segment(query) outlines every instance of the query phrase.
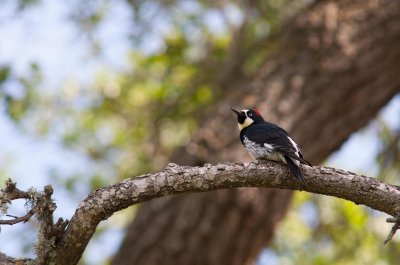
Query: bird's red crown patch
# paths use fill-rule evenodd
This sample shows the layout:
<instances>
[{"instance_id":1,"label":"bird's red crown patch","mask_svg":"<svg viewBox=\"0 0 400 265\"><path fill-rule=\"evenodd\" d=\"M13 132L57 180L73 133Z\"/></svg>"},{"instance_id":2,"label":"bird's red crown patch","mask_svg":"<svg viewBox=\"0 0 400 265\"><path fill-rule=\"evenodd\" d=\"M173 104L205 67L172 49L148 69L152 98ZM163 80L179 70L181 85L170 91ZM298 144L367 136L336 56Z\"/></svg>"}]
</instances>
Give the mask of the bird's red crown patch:
<instances>
[{"instance_id":1,"label":"bird's red crown patch","mask_svg":"<svg viewBox=\"0 0 400 265\"><path fill-rule=\"evenodd\" d=\"M254 113L255 112L257 116L261 116L261 115L258 109L254 108L253 109Z\"/></svg>"}]
</instances>

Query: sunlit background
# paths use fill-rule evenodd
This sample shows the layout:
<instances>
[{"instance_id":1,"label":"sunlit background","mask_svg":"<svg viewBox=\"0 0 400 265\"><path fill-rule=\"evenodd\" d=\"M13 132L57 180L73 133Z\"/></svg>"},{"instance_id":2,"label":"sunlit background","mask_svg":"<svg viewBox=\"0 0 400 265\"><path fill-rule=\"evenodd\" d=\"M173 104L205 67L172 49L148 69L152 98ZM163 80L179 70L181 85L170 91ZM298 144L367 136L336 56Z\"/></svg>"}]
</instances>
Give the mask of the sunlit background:
<instances>
[{"instance_id":1,"label":"sunlit background","mask_svg":"<svg viewBox=\"0 0 400 265\"><path fill-rule=\"evenodd\" d=\"M58 206L56 217L70 218L79 202L94 188L106 185L125 177L147 172L166 162L173 149L188 142L197 123L193 116L198 108L209 104L213 97L212 85L215 81L197 68L210 51L218 61L231 40L230 32L243 22L244 14L237 3L209 6L200 1L179 1L177 5L150 1L138 2L137 6L124 1L54 1L48 0L26 1L3 1L0 5L0 133L0 180L10 177L17 182L20 188L41 187L50 183L55 189L54 197ZM384 249L382 243L390 228L385 222L386 215L342 200L298 192L287 217L280 226L274 243L261 253L258 264L393 264L400 259L397 237ZM367 127L356 133L326 161L327 165L371 176L378 176L386 182L399 184L399 154L392 150L393 144L399 146L400 116L400 96L396 96ZM117 250L123 235L123 229L135 214L135 206L102 223L86 251L83 264L104 264ZM37 224L33 220L26 224L0 228L0 251L11 256L32 256ZM290 1L275 1L268 18L256 17L254 38L262 38L275 30L281 20L307 5L308 1L294 4ZM12 215L22 215L26 209L22 203L11 208ZM250 73L258 63L254 57L246 68ZM157 145L151 144L155 131L161 131ZM205 49L211 42L214 46L212 50ZM191 88L194 77L197 83Z\"/></svg>"}]
</instances>

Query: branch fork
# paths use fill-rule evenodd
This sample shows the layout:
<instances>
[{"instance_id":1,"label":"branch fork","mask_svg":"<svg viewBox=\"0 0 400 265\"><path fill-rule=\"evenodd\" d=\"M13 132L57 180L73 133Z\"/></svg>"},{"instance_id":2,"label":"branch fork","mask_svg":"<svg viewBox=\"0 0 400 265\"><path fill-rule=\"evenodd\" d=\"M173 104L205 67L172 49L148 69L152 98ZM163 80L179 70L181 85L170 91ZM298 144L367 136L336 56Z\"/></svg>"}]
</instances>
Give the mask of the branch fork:
<instances>
[{"instance_id":1,"label":"branch fork","mask_svg":"<svg viewBox=\"0 0 400 265\"><path fill-rule=\"evenodd\" d=\"M30 210L25 215L20 217L8 214L5 215L14 219L0 220L0 225L14 225L20 223L25 223L30 220L32 216L36 215L40 224L38 235L38 240L36 244L35 249L40 264L49 264L40 262L49 262L51 260L50 253L56 245L53 243L49 245L49 241L56 242L61 235L63 234L68 223L61 218L55 223L53 223L53 213L56 209L56 205L52 199L53 189L50 185L45 186L43 192L38 192L32 189L25 191L18 189L15 182L10 179L8 179L5 184L5 188L0 191L0 208L4 211L8 210L8 205L12 203L12 201L19 199L23 199L27 200L27 204L32 206Z\"/></svg>"}]
</instances>

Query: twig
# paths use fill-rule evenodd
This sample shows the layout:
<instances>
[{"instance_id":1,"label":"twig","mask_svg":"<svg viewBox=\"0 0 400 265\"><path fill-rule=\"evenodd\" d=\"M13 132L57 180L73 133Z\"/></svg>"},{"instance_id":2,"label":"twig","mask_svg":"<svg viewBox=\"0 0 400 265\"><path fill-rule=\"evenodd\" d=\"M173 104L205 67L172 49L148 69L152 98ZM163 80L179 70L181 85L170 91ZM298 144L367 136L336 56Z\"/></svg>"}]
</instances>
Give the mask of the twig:
<instances>
[{"instance_id":1,"label":"twig","mask_svg":"<svg viewBox=\"0 0 400 265\"><path fill-rule=\"evenodd\" d=\"M397 231L399 228L400 230L400 214L398 214L397 217L395 217L387 218L386 221L388 223L394 223L389 234L384 242L384 244L387 244L393 237Z\"/></svg>"},{"instance_id":2,"label":"twig","mask_svg":"<svg viewBox=\"0 0 400 265\"><path fill-rule=\"evenodd\" d=\"M29 210L27 214L21 217L14 216L10 215L6 215L7 217L11 217L15 219L7 220L0 220L0 225L14 225L21 222L25 223L30 220L30 218L36 213L32 210Z\"/></svg>"}]
</instances>

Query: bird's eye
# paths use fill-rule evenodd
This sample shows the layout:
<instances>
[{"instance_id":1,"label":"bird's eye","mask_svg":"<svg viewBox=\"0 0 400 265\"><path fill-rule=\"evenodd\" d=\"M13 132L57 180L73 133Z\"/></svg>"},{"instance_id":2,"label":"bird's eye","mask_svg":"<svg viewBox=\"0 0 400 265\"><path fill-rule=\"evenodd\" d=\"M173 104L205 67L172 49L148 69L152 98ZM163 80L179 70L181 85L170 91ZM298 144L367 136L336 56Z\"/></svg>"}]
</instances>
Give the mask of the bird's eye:
<instances>
[{"instance_id":1,"label":"bird's eye","mask_svg":"<svg viewBox=\"0 0 400 265\"><path fill-rule=\"evenodd\" d=\"M253 116L253 113L249 113L248 115L249 117Z\"/></svg>"}]
</instances>

